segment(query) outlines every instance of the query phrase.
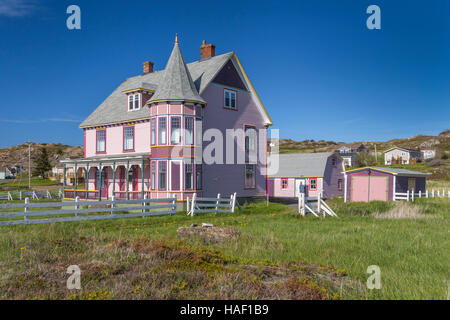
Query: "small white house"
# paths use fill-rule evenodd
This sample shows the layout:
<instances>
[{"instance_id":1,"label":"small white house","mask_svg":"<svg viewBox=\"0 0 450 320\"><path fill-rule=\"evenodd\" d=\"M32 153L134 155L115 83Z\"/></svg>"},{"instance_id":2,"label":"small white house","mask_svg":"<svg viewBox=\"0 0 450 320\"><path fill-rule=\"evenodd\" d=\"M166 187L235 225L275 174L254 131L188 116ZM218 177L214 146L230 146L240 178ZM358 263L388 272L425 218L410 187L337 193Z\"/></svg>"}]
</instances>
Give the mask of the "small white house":
<instances>
[{"instance_id":1,"label":"small white house","mask_svg":"<svg viewBox=\"0 0 450 320\"><path fill-rule=\"evenodd\" d=\"M407 164L414 163L421 159L422 155L420 151L418 150L402 148L398 147L395 147L384 151L385 159L385 163L386 165L397 164Z\"/></svg>"},{"instance_id":2,"label":"small white house","mask_svg":"<svg viewBox=\"0 0 450 320\"><path fill-rule=\"evenodd\" d=\"M425 149L421 150L422 157L424 160L433 159L436 157L436 150L432 149Z\"/></svg>"}]
</instances>

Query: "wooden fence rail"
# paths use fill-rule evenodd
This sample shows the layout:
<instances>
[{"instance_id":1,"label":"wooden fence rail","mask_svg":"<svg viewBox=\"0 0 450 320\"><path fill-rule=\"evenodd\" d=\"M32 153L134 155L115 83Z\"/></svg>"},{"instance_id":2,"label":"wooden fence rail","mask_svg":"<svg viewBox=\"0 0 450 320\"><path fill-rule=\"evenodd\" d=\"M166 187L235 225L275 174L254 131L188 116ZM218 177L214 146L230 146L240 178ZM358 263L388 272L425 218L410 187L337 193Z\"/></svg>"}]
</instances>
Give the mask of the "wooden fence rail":
<instances>
[{"instance_id":1,"label":"wooden fence rail","mask_svg":"<svg viewBox=\"0 0 450 320\"><path fill-rule=\"evenodd\" d=\"M407 192L403 193L396 192L394 195L394 201L403 200L410 201L414 202L415 198L450 198L450 190L444 191L446 190L436 190L436 192L433 188L431 191L427 190L424 192L420 191L416 193L412 190L408 190Z\"/></svg>"},{"instance_id":2,"label":"wooden fence rail","mask_svg":"<svg viewBox=\"0 0 450 320\"><path fill-rule=\"evenodd\" d=\"M195 192L192 199L187 198L187 207L188 215L193 216L197 213L234 213L236 205L236 192L228 198L221 198L221 194L218 194L217 198L206 198L198 197Z\"/></svg>"},{"instance_id":3,"label":"wooden fence rail","mask_svg":"<svg viewBox=\"0 0 450 320\"><path fill-rule=\"evenodd\" d=\"M0 204L0 226L23 225L62 222L115 219L122 218L143 217L159 215L176 215L177 201L176 197L172 198L158 199L120 200L115 199L104 201L95 202L89 201L79 201L78 197L72 202L30 203L29 198L26 198L24 203L16 204ZM6 212L1 212L2 208L3 210L20 209L24 211ZM66 216L73 215L70 217L63 217L47 218L54 216ZM98 214L100 213L108 213L104 215L88 215L91 214ZM30 209L45 209L40 211L33 211ZM20 219L10 220L14 218L21 218ZM36 217L40 219L29 219Z\"/></svg>"},{"instance_id":4,"label":"wooden fence rail","mask_svg":"<svg viewBox=\"0 0 450 320\"><path fill-rule=\"evenodd\" d=\"M52 199L53 198L62 198L63 196L63 191L61 190L44 190L42 191L28 191L6 192L0 192L0 200L12 201L15 200L23 200L26 198L30 198L34 200L38 200L44 198Z\"/></svg>"}]
</instances>

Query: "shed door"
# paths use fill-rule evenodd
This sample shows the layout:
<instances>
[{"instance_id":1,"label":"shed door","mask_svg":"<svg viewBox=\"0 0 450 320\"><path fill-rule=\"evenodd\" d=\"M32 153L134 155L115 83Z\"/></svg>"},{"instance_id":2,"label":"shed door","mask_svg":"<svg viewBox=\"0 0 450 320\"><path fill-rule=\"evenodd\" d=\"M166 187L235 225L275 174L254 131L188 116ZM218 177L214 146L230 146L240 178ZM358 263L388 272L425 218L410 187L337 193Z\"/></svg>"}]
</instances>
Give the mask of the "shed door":
<instances>
[{"instance_id":1,"label":"shed door","mask_svg":"<svg viewBox=\"0 0 450 320\"><path fill-rule=\"evenodd\" d=\"M352 201L355 202L381 201L387 201L387 195L388 177L380 177L370 176L370 178L367 176L352 176ZM368 195L370 191L370 196Z\"/></svg>"}]
</instances>

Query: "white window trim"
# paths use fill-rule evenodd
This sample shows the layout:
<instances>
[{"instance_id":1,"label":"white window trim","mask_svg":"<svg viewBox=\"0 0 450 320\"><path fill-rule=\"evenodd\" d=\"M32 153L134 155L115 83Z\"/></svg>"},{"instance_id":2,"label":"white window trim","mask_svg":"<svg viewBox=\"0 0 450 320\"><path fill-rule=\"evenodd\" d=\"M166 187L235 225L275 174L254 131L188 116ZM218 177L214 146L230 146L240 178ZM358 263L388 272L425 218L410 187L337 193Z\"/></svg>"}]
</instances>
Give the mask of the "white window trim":
<instances>
[{"instance_id":1,"label":"white window trim","mask_svg":"<svg viewBox=\"0 0 450 320\"><path fill-rule=\"evenodd\" d=\"M140 93L132 93L134 94L129 94L127 100L127 110L130 112L136 111L141 109L142 105L142 94ZM135 105L135 97L139 95L138 106ZM130 108L130 103L131 99L133 102L133 108Z\"/></svg>"}]
</instances>

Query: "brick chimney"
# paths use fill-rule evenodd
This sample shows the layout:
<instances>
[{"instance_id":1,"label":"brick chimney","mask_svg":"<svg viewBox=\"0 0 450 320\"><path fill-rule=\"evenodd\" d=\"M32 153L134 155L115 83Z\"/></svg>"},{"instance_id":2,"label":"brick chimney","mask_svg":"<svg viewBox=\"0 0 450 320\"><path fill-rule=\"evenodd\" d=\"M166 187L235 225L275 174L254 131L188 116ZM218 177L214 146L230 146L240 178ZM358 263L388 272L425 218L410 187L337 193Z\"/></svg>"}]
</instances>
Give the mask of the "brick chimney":
<instances>
[{"instance_id":1,"label":"brick chimney","mask_svg":"<svg viewBox=\"0 0 450 320\"><path fill-rule=\"evenodd\" d=\"M143 73L145 74L152 73L153 71L153 69L154 63L149 61L145 61L144 63L143 61Z\"/></svg>"},{"instance_id":2,"label":"brick chimney","mask_svg":"<svg viewBox=\"0 0 450 320\"><path fill-rule=\"evenodd\" d=\"M203 40L203 42L200 48L201 50L201 60L216 56L215 55L215 45L213 44L206 44L205 40Z\"/></svg>"}]
</instances>

